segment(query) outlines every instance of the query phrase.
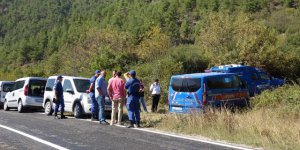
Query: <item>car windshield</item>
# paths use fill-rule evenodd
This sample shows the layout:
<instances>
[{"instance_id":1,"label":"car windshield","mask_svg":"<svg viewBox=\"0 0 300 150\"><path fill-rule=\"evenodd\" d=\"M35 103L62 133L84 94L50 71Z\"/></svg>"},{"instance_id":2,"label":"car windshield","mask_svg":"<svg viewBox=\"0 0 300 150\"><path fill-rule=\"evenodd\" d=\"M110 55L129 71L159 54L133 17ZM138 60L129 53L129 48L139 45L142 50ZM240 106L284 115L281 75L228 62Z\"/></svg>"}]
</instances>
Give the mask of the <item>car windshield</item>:
<instances>
[{"instance_id":1,"label":"car windshield","mask_svg":"<svg viewBox=\"0 0 300 150\"><path fill-rule=\"evenodd\" d=\"M240 79L236 76L217 76L215 77L211 77L207 78L207 87L210 89L226 89L239 88L241 84Z\"/></svg>"},{"instance_id":2,"label":"car windshield","mask_svg":"<svg viewBox=\"0 0 300 150\"><path fill-rule=\"evenodd\" d=\"M171 86L174 91L179 92L196 92L201 86L201 79L199 78L173 78L171 82Z\"/></svg>"},{"instance_id":3,"label":"car windshield","mask_svg":"<svg viewBox=\"0 0 300 150\"><path fill-rule=\"evenodd\" d=\"M9 92L9 90L12 90L14 85L14 83L7 83L3 84L3 92Z\"/></svg>"},{"instance_id":4,"label":"car windshield","mask_svg":"<svg viewBox=\"0 0 300 150\"><path fill-rule=\"evenodd\" d=\"M87 89L89 89L90 83L91 82L87 79L74 79L74 83L77 90L77 91L83 93L81 92L86 92Z\"/></svg>"}]
</instances>

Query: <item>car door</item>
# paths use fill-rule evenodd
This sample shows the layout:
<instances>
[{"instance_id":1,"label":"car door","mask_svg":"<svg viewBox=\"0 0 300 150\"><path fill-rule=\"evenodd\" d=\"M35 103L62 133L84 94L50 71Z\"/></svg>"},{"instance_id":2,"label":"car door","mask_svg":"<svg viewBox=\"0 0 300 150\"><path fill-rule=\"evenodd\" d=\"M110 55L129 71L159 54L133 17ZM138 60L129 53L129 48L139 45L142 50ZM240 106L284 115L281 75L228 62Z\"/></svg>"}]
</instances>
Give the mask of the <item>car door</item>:
<instances>
[{"instance_id":1,"label":"car door","mask_svg":"<svg viewBox=\"0 0 300 150\"><path fill-rule=\"evenodd\" d=\"M63 87L64 93L63 91L64 96L65 110L66 111L71 112L72 110L72 104L74 100L74 89L70 80L69 79L65 79L63 82ZM73 93L71 92L72 90L73 92Z\"/></svg>"},{"instance_id":2,"label":"car door","mask_svg":"<svg viewBox=\"0 0 300 150\"><path fill-rule=\"evenodd\" d=\"M18 99L21 95L22 93L23 95L24 89L23 89L25 82L25 80L18 80L20 81L16 81L15 85L14 83L14 88L12 92L10 92L6 98L8 103L8 106L11 107L17 107L18 105Z\"/></svg>"}]
</instances>

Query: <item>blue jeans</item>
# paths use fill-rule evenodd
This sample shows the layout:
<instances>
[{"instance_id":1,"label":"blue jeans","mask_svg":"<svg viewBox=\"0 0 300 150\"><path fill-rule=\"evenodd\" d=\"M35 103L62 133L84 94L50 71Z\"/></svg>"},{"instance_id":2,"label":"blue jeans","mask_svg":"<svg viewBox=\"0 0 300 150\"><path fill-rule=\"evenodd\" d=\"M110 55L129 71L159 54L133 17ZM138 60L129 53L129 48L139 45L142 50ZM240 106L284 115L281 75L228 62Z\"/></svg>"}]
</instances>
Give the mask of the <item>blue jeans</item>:
<instances>
[{"instance_id":1,"label":"blue jeans","mask_svg":"<svg viewBox=\"0 0 300 150\"><path fill-rule=\"evenodd\" d=\"M61 113L65 112L64 111L64 107L65 107L64 103L64 99L63 96L61 96L57 98L59 99L57 103L53 103L55 104L54 109L54 113L57 113L60 105L61 109Z\"/></svg>"},{"instance_id":2,"label":"blue jeans","mask_svg":"<svg viewBox=\"0 0 300 150\"><path fill-rule=\"evenodd\" d=\"M140 108L139 97L137 96L130 96L127 98L127 102L126 104L128 111L128 115L130 122L134 124L134 123L138 123L139 125L140 121Z\"/></svg>"},{"instance_id":3,"label":"blue jeans","mask_svg":"<svg viewBox=\"0 0 300 150\"><path fill-rule=\"evenodd\" d=\"M91 109L92 116L95 118L97 118L98 114L98 107L99 109L98 103L95 97L95 93L91 92L90 94L89 92L89 95L91 99L92 104Z\"/></svg>"},{"instance_id":4,"label":"blue jeans","mask_svg":"<svg viewBox=\"0 0 300 150\"><path fill-rule=\"evenodd\" d=\"M98 104L99 108L99 119L100 123L101 121L105 121L105 119L106 121L104 112L105 106L105 96L98 96L97 99Z\"/></svg>"},{"instance_id":5,"label":"blue jeans","mask_svg":"<svg viewBox=\"0 0 300 150\"><path fill-rule=\"evenodd\" d=\"M140 97L139 101L142 105L145 112L148 112L146 105L146 103L144 97ZM139 106L139 108L140 108L140 107ZM141 109L140 110L141 112Z\"/></svg>"}]
</instances>

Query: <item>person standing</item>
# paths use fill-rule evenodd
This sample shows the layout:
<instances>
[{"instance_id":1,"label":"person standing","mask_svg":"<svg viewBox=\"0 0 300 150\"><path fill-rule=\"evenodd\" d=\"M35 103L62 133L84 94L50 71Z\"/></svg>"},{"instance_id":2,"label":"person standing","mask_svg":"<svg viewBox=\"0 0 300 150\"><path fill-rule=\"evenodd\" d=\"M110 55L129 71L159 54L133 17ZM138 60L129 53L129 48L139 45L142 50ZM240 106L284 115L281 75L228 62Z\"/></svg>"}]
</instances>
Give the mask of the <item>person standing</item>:
<instances>
[{"instance_id":1,"label":"person standing","mask_svg":"<svg viewBox=\"0 0 300 150\"><path fill-rule=\"evenodd\" d=\"M106 75L106 71L102 69L101 74L96 80L95 85L95 96L97 100L99 108L99 115L98 120L99 118L99 123L103 125L107 125L108 123L106 120L104 112L105 106L105 97L108 96L107 93L107 84L105 80Z\"/></svg>"},{"instance_id":2,"label":"person standing","mask_svg":"<svg viewBox=\"0 0 300 150\"><path fill-rule=\"evenodd\" d=\"M160 86L159 81L158 79L155 79L155 81L152 85L151 83L150 90L150 91L152 95L152 112L157 112L157 108L159 103L161 90Z\"/></svg>"},{"instance_id":3,"label":"person standing","mask_svg":"<svg viewBox=\"0 0 300 150\"><path fill-rule=\"evenodd\" d=\"M125 99L125 83L121 77L122 73L121 72L117 72L116 75L116 77L112 79L108 87L108 94L110 98L112 101L112 106L111 121L110 125L113 125L116 119L116 110L118 106L118 124L121 125L121 122L123 114L123 107Z\"/></svg>"},{"instance_id":4,"label":"person standing","mask_svg":"<svg viewBox=\"0 0 300 150\"><path fill-rule=\"evenodd\" d=\"M92 102L91 111L92 115L91 118L92 121L98 120L98 107L99 109L98 103L95 96L95 82L97 78L98 78L101 73L99 70L96 70L95 73L95 75L91 77L90 82L90 86L87 92L87 94L88 92Z\"/></svg>"},{"instance_id":5,"label":"person standing","mask_svg":"<svg viewBox=\"0 0 300 150\"><path fill-rule=\"evenodd\" d=\"M140 97L139 101L142 105L145 112L148 112L146 104L144 97L144 86L142 81L140 78L140 88L139 93ZM140 110L141 112L141 109Z\"/></svg>"},{"instance_id":6,"label":"person standing","mask_svg":"<svg viewBox=\"0 0 300 150\"><path fill-rule=\"evenodd\" d=\"M136 72L133 70L132 69L129 73L131 76L131 78L126 82L125 87L128 91L128 96L126 104L128 112L129 122L130 120L130 125L126 127L130 128L134 128L134 124L136 124L138 128L139 126L140 128L140 110L139 105L140 107L139 100L140 95L139 97L140 82L136 77Z\"/></svg>"},{"instance_id":7,"label":"person standing","mask_svg":"<svg viewBox=\"0 0 300 150\"><path fill-rule=\"evenodd\" d=\"M64 109L65 105L64 104L63 89L62 82L63 78L60 74L57 78L57 80L53 88L55 93L55 97L54 102L55 100L54 118L57 119L65 119L66 117L64 115ZM57 117L57 113L59 108L59 105L61 109L60 109L61 114L60 118Z\"/></svg>"},{"instance_id":8,"label":"person standing","mask_svg":"<svg viewBox=\"0 0 300 150\"><path fill-rule=\"evenodd\" d=\"M112 76L108 81L108 87L111 82L113 78L114 79L116 77L117 71L115 70L112 71Z\"/></svg>"}]
</instances>

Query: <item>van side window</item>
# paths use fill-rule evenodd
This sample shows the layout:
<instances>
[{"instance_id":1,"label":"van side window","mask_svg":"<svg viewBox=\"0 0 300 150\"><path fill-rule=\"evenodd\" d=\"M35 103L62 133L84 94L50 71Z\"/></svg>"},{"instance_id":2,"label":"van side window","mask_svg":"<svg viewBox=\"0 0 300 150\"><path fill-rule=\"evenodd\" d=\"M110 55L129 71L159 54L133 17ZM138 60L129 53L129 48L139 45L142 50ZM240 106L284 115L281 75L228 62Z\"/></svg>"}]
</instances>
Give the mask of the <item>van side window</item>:
<instances>
[{"instance_id":1,"label":"van side window","mask_svg":"<svg viewBox=\"0 0 300 150\"><path fill-rule=\"evenodd\" d=\"M56 79L48 79L46 86L46 91L52 91L54 86L55 80Z\"/></svg>"},{"instance_id":2,"label":"van side window","mask_svg":"<svg viewBox=\"0 0 300 150\"><path fill-rule=\"evenodd\" d=\"M64 92L66 92L67 89L72 90L73 92L73 88L71 83L69 79L68 81L67 78L64 82L63 87Z\"/></svg>"},{"instance_id":3,"label":"van side window","mask_svg":"<svg viewBox=\"0 0 300 150\"><path fill-rule=\"evenodd\" d=\"M14 90L20 89L23 88L23 87L25 83L25 81L23 80L19 81L15 81L17 82L14 84Z\"/></svg>"},{"instance_id":4,"label":"van side window","mask_svg":"<svg viewBox=\"0 0 300 150\"><path fill-rule=\"evenodd\" d=\"M270 78L266 73L262 72L260 74L261 79L264 80L270 80Z\"/></svg>"},{"instance_id":5,"label":"van side window","mask_svg":"<svg viewBox=\"0 0 300 150\"><path fill-rule=\"evenodd\" d=\"M254 80L258 80L258 75L256 73L252 73L251 75L251 79Z\"/></svg>"}]
</instances>

